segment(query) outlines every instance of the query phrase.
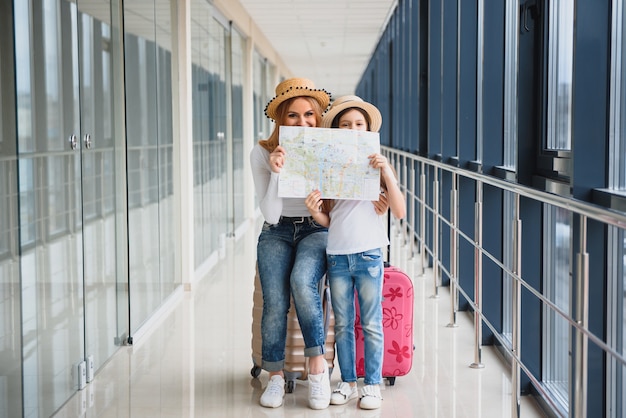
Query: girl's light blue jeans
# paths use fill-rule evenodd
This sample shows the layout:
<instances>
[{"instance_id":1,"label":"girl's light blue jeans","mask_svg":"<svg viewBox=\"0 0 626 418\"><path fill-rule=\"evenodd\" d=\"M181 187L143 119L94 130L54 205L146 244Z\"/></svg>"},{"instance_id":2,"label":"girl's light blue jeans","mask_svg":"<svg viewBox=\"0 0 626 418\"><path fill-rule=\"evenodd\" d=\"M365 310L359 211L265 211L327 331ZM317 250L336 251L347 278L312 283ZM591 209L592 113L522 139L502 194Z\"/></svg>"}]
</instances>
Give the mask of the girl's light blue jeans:
<instances>
[{"instance_id":1,"label":"girl's light blue jeans","mask_svg":"<svg viewBox=\"0 0 626 418\"><path fill-rule=\"evenodd\" d=\"M282 216L280 222L274 225L264 223L257 243L257 259L259 275L263 294L263 310L261 326L262 350L262 368L270 372L283 370L284 366L287 326L287 314L290 307L290 296L292 296L305 344L304 355L308 357L324 354L325 346L324 319L320 291L320 281L326 272L326 259L327 229L318 224L310 217L287 218Z\"/></svg>"},{"instance_id":2,"label":"girl's light blue jeans","mask_svg":"<svg viewBox=\"0 0 626 418\"><path fill-rule=\"evenodd\" d=\"M384 341L382 321L382 292L384 269L382 249L375 249L360 253L344 255L327 255L328 275L335 321L334 329L338 361L341 373L342 382L356 382L355 325L355 290L357 291L360 313L360 322L364 339L365 385L372 385L379 384L382 380L382 366L384 351Z\"/></svg>"}]
</instances>

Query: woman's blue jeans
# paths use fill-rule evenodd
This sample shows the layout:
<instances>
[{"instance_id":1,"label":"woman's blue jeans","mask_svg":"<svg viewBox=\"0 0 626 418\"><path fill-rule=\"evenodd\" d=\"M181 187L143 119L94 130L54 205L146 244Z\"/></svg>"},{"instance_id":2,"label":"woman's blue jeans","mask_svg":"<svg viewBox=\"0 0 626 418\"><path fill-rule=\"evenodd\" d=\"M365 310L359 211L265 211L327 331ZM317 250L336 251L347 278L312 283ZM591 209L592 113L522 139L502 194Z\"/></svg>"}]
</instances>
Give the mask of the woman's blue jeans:
<instances>
[{"instance_id":1,"label":"woman's blue jeans","mask_svg":"<svg viewBox=\"0 0 626 418\"><path fill-rule=\"evenodd\" d=\"M282 216L280 222L274 225L264 223L257 243L257 259L259 275L263 294L263 312L261 325L262 343L262 368L270 372L283 370L284 366L287 326L287 314L290 307L290 296L293 296L295 308L305 344L304 356L310 357L325 354L325 343L324 320L320 291L320 281L326 272L326 259L327 229L318 224L310 217L287 218Z\"/></svg>"},{"instance_id":2,"label":"woman's blue jeans","mask_svg":"<svg viewBox=\"0 0 626 418\"><path fill-rule=\"evenodd\" d=\"M384 341L382 321L382 291L384 272L382 253L381 249L376 249L360 253L345 255L327 255L328 275L335 321L334 327L338 361L341 373L342 382L356 382L355 311L355 290L357 291L360 313L360 320L364 341L365 385L372 385L379 384L382 380L382 366L384 351Z\"/></svg>"}]
</instances>

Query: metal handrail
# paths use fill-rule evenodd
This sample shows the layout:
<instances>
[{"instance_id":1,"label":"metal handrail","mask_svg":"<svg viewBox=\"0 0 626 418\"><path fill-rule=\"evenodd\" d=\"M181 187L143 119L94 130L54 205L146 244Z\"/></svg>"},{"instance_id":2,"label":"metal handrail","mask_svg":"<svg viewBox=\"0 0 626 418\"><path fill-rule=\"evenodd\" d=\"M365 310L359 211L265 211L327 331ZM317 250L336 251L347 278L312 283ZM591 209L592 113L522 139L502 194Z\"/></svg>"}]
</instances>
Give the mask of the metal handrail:
<instances>
[{"instance_id":1,"label":"metal handrail","mask_svg":"<svg viewBox=\"0 0 626 418\"><path fill-rule=\"evenodd\" d=\"M566 209L579 214L619 228L626 229L626 213L613 210L602 206L579 200L535 189L505 180L457 167L441 162L407 152L383 146L380 148L389 155L396 155L440 169L499 188L499 189L504 190L548 204Z\"/></svg>"},{"instance_id":2,"label":"metal handrail","mask_svg":"<svg viewBox=\"0 0 626 418\"><path fill-rule=\"evenodd\" d=\"M398 173L401 188L405 193L410 216L404 220L403 230L413 234L413 239L419 242L423 273L427 253L432 258L434 297L438 297L438 288L441 284L441 275L446 274L450 278L451 320L449 326L455 326L458 292L466 298L475 314L474 362L469 367L481 368L482 322L486 324L500 342L505 342L482 311L482 258L486 257L492 260L506 276L513 280L512 297L512 335L510 351L513 395L511 409L511 416L520 417L520 374L525 372L540 394L557 414L564 414L557 403L521 361L521 289L526 289L546 307L566 321L576 331L572 338L575 349L575 371L571 377L574 390L568 406L576 417L587 417L587 354L589 339L621 365L626 366L626 357L612 348L588 329L589 271L589 255L587 251L587 225L589 218L620 229L626 229L626 214L604 207L572 198L558 195L433 160L407 152L383 146L382 151L389 159ZM573 247L575 251L576 274L571 285L576 287L577 299L572 301L576 318L560 308L522 278L521 234L522 230L519 208L520 196L542 203L563 209L580 216L578 244ZM482 192L484 184L512 193L515 199L514 218L513 266L510 270L503 261L483 248L482 241ZM474 237L467 236L458 226L458 184L460 176L476 182ZM474 246L474 301L460 285L456 254L459 237ZM439 191L441 174L444 170L452 175L449 220L440 210L440 201L443 191ZM450 227L450 271L447 271L439 256L441 251L438 234L443 223ZM427 245L425 219L426 211L432 214L432 249ZM427 190L425 176L426 170L433 170L432 186ZM426 192L432 191L432 206L427 205ZM413 225L417 211L419 211L419 225ZM419 185L415 184L415 175L420 177ZM407 172L412 173L411 178L407 179Z\"/></svg>"}]
</instances>

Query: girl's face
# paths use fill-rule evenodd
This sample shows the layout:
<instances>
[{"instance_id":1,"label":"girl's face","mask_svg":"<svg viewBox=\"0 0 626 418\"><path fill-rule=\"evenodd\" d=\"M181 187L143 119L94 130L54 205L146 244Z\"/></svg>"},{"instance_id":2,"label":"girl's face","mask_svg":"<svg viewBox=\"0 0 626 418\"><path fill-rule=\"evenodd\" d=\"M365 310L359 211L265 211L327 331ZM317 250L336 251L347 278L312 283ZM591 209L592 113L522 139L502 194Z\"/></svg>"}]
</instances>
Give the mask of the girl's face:
<instances>
[{"instance_id":1,"label":"girl's face","mask_svg":"<svg viewBox=\"0 0 626 418\"><path fill-rule=\"evenodd\" d=\"M317 127L317 120L315 115L315 111L309 100L301 97L294 99L289 105L285 117L284 125L289 126L300 126Z\"/></svg>"},{"instance_id":2,"label":"girl's face","mask_svg":"<svg viewBox=\"0 0 626 418\"><path fill-rule=\"evenodd\" d=\"M341 129L349 129L366 131L368 128L367 122L363 114L359 110L355 109L351 109L343 113L340 117L338 127Z\"/></svg>"}]
</instances>

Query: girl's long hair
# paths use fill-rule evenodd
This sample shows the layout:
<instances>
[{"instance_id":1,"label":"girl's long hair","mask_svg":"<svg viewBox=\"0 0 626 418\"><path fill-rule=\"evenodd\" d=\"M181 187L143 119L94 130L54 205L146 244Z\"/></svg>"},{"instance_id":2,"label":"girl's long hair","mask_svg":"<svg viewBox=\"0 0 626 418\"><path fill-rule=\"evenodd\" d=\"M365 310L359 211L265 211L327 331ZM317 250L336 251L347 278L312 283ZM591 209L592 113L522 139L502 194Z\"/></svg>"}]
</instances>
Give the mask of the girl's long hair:
<instances>
[{"instance_id":1,"label":"girl's long hair","mask_svg":"<svg viewBox=\"0 0 626 418\"><path fill-rule=\"evenodd\" d=\"M316 127L321 126L322 116L323 109L318 101L312 97L306 96L298 96L286 100L277 107L277 114L278 118L271 134L267 139L258 141L260 145L271 153L279 144L279 126L284 125L290 104L295 100L299 98L306 99L310 104L314 110L316 122Z\"/></svg>"}]
</instances>

